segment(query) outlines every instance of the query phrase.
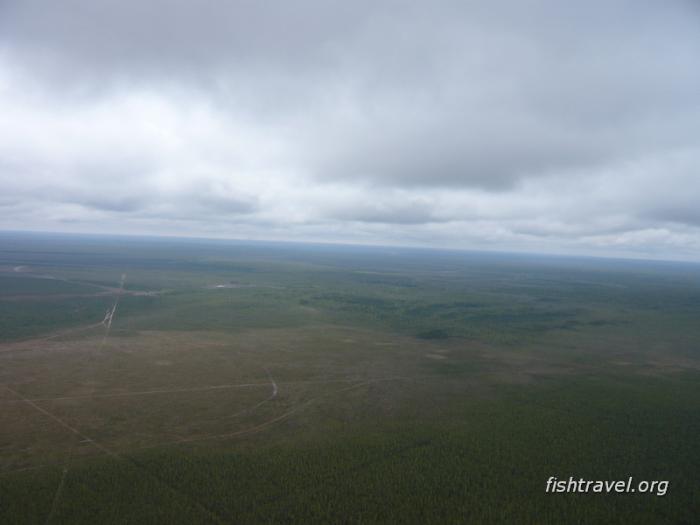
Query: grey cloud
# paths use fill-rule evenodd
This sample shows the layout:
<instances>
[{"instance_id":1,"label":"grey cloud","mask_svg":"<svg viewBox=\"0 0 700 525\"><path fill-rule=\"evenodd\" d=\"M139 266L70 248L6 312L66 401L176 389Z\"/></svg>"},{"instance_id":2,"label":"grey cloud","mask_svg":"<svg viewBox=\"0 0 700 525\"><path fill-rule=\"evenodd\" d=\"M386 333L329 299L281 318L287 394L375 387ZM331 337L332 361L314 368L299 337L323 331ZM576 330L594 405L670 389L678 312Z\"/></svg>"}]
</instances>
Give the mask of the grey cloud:
<instances>
[{"instance_id":1,"label":"grey cloud","mask_svg":"<svg viewBox=\"0 0 700 525\"><path fill-rule=\"evenodd\" d=\"M17 205L21 203L21 200L18 199L13 197L9 198L6 198L0 197L0 207L12 207Z\"/></svg>"},{"instance_id":2,"label":"grey cloud","mask_svg":"<svg viewBox=\"0 0 700 525\"><path fill-rule=\"evenodd\" d=\"M361 179L391 186L418 185L472 186L497 189L508 188L522 178L574 167L592 167L646 151L650 147L682 147L700 132L700 110L696 102L700 79L693 57L700 55L700 39L691 35L700 27L698 10L679 2L665 7L634 2L588 2L584 5L537 1L489 3L493 6L446 1L411 7L394 2L332 2L308 1L270 5L258 2L110 1L95 3L76 0L54 4L29 0L4 3L3 44L37 72L58 71L67 85L75 78L98 84L108 78L137 84L159 78L198 86L225 105L240 104L257 119L270 118L267 109L276 113L272 119L297 118L291 125L308 128L308 143L296 144L311 162L307 169L320 179ZM333 114L343 103L354 116L348 121ZM318 115L313 121L298 113Z\"/></svg>"},{"instance_id":3,"label":"grey cloud","mask_svg":"<svg viewBox=\"0 0 700 525\"><path fill-rule=\"evenodd\" d=\"M259 204L255 198L241 198L226 196L212 195L198 196L194 202L209 213L216 214L249 214L259 210Z\"/></svg>"},{"instance_id":4,"label":"grey cloud","mask_svg":"<svg viewBox=\"0 0 700 525\"><path fill-rule=\"evenodd\" d=\"M559 169L568 169L574 166L596 166L611 160L616 155L610 144L601 136L595 137L554 127L548 129L548 124L533 118L529 122L519 121L518 115L512 115L509 121L501 115L481 115L478 120L465 117L456 122L452 116L431 122L414 122L407 130L390 123L383 129L379 127L373 135L367 130L350 139L332 137L331 141L339 145L334 152L332 144L321 150L331 152L329 156L321 158L316 169L317 177L370 181L376 184L394 186L470 186L498 190L509 189L522 178L550 174Z\"/></svg>"},{"instance_id":5,"label":"grey cloud","mask_svg":"<svg viewBox=\"0 0 700 525\"><path fill-rule=\"evenodd\" d=\"M351 203L347 205L338 206L326 214L328 218L345 221L354 221L371 223L402 224L407 225L446 221L437 215L434 205L421 199L404 198L395 200L391 202L382 202L382 198L375 202Z\"/></svg>"},{"instance_id":6,"label":"grey cloud","mask_svg":"<svg viewBox=\"0 0 700 525\"><path fill-rule=\"evenodd\" d=\"M664 223L668 222L700 227L700 207L698 201L698 195L700 195L700 177L698 177L698 182L691 186L679 187L677 191L679 195L664 198L660 198L657 202L648 202L644 207L640 207L639 217L655 223Z\"/></svg>"},{"instance_id":7,"label":"grey cloud","mask_svg":"<svg viewBox=\"0 0 700 525\"><path fill-rule=\"evenodd\" d=\"M207 75L230 68L304 66L313 67L322 62L325 49L351 31L371 14L365 10L353 8L346 2L308 1L297 3L280 2L273 5L246 0L227 2L208 0L193 2L186 0L151 0L146 2L105 0L98 3L81 0L68 0L59 4L35 0L3 2L0 8L0 26L3 44L32 62L33 66L43 68L68 80L69 76L61 73L115 77Z\"/></svg>"},{"instance_id":8,"label":"grey cloud","mask_svg":"<svg viewBox=\"0 0 700 525\"><path fill-rule=\"evenodd\" d=\"M200 188L187 188L177 191L160 192L156 191L150 194L145 194L136 187L131 187L130 193L114 194L88 194L84 192L61 196L59 200L103 211L126 213L138 216L148 216L166 218L192 218L201 217L205 220L209 220L213 217L218 218L250 214L258 210L259 206L257 199L253 197L237 197L204 190Z\"/></svg>"},{"instance_id":9,"label":"grey cloud","mask_svg":"<svg viewBox=\"0 0 700 525\"><path fill-rule=\"evenodd\" d=\"M158 230L168 221L190 221L203 231L228 231L233 220L246 225L246 236L291 235L340 240L434 243L527 245L534 238L568 249L580 242L602 251L619 242L640 247L692 244L700 223L697 209L697 155L689 155L680 168L674 156L695 148L700 131L700 9L695 2L497 0L493 2L436 1L432 2L302 0L295 2L148 0L63 1L5 0L0 8L0 204L22 202L22 216L4 218L1 227L14 227L20 222L50 228L52 216L67 224L76 213L117 226L126 218Z\"/></svg>"},{"instance_id":10,"label":"grey cloud","mask_svg":"<svg viewBox=\"0 0 700 525\"><path fill-rule=\"evenodd\" d=\"M144 201L141 199L130 197L115 197L117 198L106 196L108 197L90 197L78 200L76 203L89 208L111 212L117 212L121 213L126 212L133 212L141 209L144 205Z\"/></svg>"},{"instance_id":11,"label":"grey cloud","mask_svg":"<svg viewBox=\"0 0 700 525\"><path fill-rule=\"evenodd\" d=\"M653 220L666 222L674 222L686 225L690 225L700 227L700 211L695 207L691 208L687 207L682 209L674 208L663 208L657 209L647 215Z\"/></svg>"}]
</instances>

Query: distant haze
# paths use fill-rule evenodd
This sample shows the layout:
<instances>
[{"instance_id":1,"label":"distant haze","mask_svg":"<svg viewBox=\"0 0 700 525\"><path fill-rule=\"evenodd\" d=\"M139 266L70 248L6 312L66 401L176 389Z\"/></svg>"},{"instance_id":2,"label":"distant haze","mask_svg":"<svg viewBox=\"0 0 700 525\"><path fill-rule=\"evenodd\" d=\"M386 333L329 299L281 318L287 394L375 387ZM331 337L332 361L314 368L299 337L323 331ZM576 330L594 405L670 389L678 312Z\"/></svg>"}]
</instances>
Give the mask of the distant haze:
<instances>
[{"instance_id":1,"label":"distant haze","mask_svg":"<svg viewBox=\"0 0 700 525\"><path fill-rule=\"evenodd\" d=\"M700 4L692 0L644 1L593 0L582 2L520 0L407 2L387 1L61 0L4 0L0 2L0 229L156 234L276 240L319 241L700 260Z\"/></svg>"}]
</instances>

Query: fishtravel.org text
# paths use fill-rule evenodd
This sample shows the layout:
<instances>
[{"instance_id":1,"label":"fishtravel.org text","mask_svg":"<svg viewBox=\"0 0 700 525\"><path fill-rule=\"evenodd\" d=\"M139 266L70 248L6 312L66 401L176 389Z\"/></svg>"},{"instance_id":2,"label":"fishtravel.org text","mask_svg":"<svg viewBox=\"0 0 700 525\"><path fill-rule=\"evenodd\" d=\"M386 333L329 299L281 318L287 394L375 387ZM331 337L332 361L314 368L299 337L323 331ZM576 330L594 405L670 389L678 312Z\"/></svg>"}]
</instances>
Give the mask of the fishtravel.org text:
<instances>
[{"instance_id":1,"label":"fishtravel.org text","mask_svg":"<svg viewBox=\"0 0 700 525\"><path fill-rule=\"evenodd\" d=\"M560 480L552 476L547 479L545 493L645 493L654 494L657 496L664 496L668 489L669 481L649 481L643 480L636 483L631 476L626 480L609 481L576 479L572 477Z\"/></svg>"}]
</instances>

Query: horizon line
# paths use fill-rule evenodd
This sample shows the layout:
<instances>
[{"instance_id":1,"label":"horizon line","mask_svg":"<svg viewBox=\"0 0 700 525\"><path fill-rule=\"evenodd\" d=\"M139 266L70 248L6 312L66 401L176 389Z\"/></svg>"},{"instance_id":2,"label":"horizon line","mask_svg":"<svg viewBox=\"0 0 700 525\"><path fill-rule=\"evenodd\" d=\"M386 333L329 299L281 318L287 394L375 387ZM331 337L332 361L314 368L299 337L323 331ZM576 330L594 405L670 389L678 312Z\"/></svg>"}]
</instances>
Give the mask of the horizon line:
<instances>
[{"instance_id":1,"label":"horizon line","mask_svg":"<svg viewBox=\"0 0 700 525\"><path fill-rule=\"evenodd\" d=\"M569 259L590 259L625 262L634 262L663 263L699 265L700 260L694 259L672 258L657 258L640 256L610 255L599 254L593 255L587 254L559 252L541 252L529 250L465 248L401 244L373 244L347 241L305 240L256 239L229 237L214 237L170 234L156 234L77 232L73 232L42 230L17 230L0 228L0 234L39 235L79 237L91 237L141 239L154 239L192 241L206 241L260 244L265 243L276 244L360 248L414 250L453 253L535 257L545 257Z\"/></svg>"}]
</instances>

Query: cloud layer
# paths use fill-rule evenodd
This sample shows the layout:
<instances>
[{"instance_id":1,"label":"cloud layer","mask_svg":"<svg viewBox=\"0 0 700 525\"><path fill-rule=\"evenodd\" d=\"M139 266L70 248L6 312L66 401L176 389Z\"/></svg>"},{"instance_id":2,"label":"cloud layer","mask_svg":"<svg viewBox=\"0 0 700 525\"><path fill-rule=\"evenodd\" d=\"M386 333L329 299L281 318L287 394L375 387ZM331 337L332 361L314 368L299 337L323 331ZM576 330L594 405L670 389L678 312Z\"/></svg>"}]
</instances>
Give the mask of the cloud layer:
<instances>
[{"instance_id":1,"label":"cloud layer","mask_svg":"<svg viewBox=\"0 0 700 525\"><path fill-rule=\"evenodd\" d=\"M9 0L0 4L0 228L217 236L226 237L426 245L468 248L700 259L700 67L700 10L694 2L595 1L580 3L529 0L485 2L443 1L411 5L393 1L341 2L165 1Z\"/></svg>"}]
</instances>

